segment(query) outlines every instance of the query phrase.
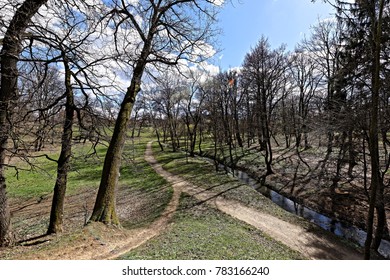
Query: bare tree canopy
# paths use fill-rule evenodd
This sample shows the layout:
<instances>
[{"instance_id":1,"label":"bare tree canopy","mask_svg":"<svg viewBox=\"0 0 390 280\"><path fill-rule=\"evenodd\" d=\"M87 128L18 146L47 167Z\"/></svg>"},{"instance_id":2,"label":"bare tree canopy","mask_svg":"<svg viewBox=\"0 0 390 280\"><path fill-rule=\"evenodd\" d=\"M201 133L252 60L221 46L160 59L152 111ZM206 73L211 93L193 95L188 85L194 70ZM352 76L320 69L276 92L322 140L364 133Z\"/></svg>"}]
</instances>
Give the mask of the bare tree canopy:
<instances>
[{"instance_id":1,"label":"bare tree canopy","mask_svg":"<svg viewBox=\"0 0 390 280\"><path fill-rule=\"evenodd\" d=\"M209 53L209 42L213 33L213 24L216 18L216 8L211 0L182 0L172 1L142 0L133 4L125 1L114 1L110 14L115 28L115 46L119 52L124 51L124 57L133 67L130 84L121 104L113 133L105 160L99 190L91 220L114 224L120 224L115 209L115 196L120 174L121 158L132 109L135 99L141 88L142 77L148 65L152 64L157 67L161 64L166 65L176 65L182 60L193 62L202 61ZM122 36L129 30L136 33L132 36Z\"/></svg>"}]
</instances>

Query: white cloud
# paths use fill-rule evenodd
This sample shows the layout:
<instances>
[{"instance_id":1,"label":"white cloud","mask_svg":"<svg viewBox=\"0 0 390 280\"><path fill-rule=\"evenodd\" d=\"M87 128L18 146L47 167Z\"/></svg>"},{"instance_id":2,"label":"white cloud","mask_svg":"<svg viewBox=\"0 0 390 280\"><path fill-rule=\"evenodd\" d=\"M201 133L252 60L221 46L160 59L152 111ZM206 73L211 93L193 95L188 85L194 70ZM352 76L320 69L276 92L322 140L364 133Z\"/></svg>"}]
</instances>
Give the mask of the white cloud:
<instances>
[{"instance_id":1,"label":"white cloud","mask_svg":"<svg viewBox=\"0 0 390 280\"><path fill-rule=\"evenodd\" d=\"M215 5L218 6L222 6L224 4L224 0L214 0L210 1Z\"/></svg>"},{"instance_id":2,"label":"white cloud","mask_svg":"<svg viewBox=\"0 0 390 280\"><path fill-rule=\"evenodd\" d=\"M207 62L203 62L199 64L200 68L204 70L207 74L212 76L216 75L220 72L220 68L217 66L213 64L211 64Z\"/></svg>"},{"instance_id":3,"label":"white cloud","mask_svg":"<svg viewBox=\"0 0 390 280\"><path fill-rule=\"evenodd\" d=\"M34 26L40 26L49 31L47 32L37 28L31 27L28 31L38 35L44 35L51 38L54 41L60 41L63 46L74 47L75 59L79 59L81 66L90 64L97 60L110 56L116 52L114 41L114 29L106 22L98 22L103 10L107 8L104 0L90 0L82 1L78 7L75 7L76 14L80 13L80 18L84 15L93 15L86 18L85 24L81 24L75 28L71 27L65 23L66 17L62 9L62 5L55 4L55 0L49 0L48 4L40 9L38 14L33 18ZM131 63L139 54L142 45L142 41L135 29L121 26L117 30L117 40L118 50L123 52L119 58L115 60L103 60L88 67L87 70L91 75L91 79L103 87L102 91L106 94L111 96L123 94L129 85L132 73ZM203 73L202 79L206 79L209 76L215 75L220 72L218 67L203 60L215 56L216 52L212 45L205 42L199 42L191 53L190 59L194 61L204 61L197 65L191 63L186 60L180 60L180 64L177 68L183 71L195 70ZM10 1L8 0L0 0L0 4L5 6L0 12L1 20L9 22L17 6L25 0ZM45 52L47 46L42 43L34 42L34 47L39 48L42 52L42 57L47 54ZM212 3L217 6L222 6L225 0L213 0ZM137 5L140 0L125 0L127 4ZM89 34L83 44L78 46L79 39ZM89 33L87 29L98 25L95 32ZM165 53L165 57L170 57L175 58L175 54ZM80 80L85 81L84 75L80 75ZM6 32L2 28L0 32ZM77 71L77 67L74 67L74 71ZM166 36L166 34L161 34L161 36ZM35 54L39 57L39 53ZM223 55L219 57L222 59Z\"/></svg>"},{"instance_id":4,"label":"white cloud","mask_svg":"<svg viewBox=\"0 0 390 280\"><path fill-rule=\"evenodd\" d=\"M239 66L240 67L235 67L229 68L227 72L236 72L237 74L241 74L243 67Z\"/></svg>"},{"instance_id":5,"label":"white cloud","mask_svg":"<svg viewBox=\"0 0 390 280\"><path fill-rule=\"evenodd\" d=\"M213 46L203 41L199 41L194 47L191 54L190 58L192 61L203 60L206 58L206 59L211 58L216 54L216 52Z\"/></svg>"}]
</instances>

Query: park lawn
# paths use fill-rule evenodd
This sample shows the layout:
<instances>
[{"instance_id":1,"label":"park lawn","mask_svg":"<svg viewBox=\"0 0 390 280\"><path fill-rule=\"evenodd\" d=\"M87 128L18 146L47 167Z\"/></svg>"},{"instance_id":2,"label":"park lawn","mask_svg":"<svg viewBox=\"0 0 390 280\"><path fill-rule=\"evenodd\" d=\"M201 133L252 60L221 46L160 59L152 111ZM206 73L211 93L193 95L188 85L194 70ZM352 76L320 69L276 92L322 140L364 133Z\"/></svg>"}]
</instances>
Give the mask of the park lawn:
<instances>
[{"instance_id":1,"label":"park lawn","mask_svg":"<svg viewBox=\"0 0 390 280\"><path fill-rule=\"evenodd\" d=\"M160 176L154 170L143 158L147 143L150 139L147 133L145 137L134 139L128 139L123 158L117 198L117 212L123 228L136 228L146 226L160 216L171 199L173 191L170 185ZM56 163L43 157L30 159L35 164L32 170L24 161L14 161L20 169L16 178L14 169L8 168L7 173L7 188L11 207L13 231L18 242L46 234L49 219L52 195L56 176ZM91 145L75 144L73 148L73 156L71 160L71 169L69 173L65 204L64 226L65 233L69 234L83 227L89 219L92 211L100 181L103 162L107 147L103 145L96 146L96 153L92 155ZM58 151L45 151L54 159L58 158Z\"/></svg>"},{"instance_id":2,"label":"park lawn","mask_svg":"<svg viewBox=\"0 0 390 280\"><path fill-rule=\"evenodd\" d=\"M260 231L217 210L209 207L205 204L199 204L197 200L187 195L182 195L178 212L176 213L172 222L168 229L161 235L138 248L131 251L120 258L128 260L132 259L171 260L177 259L184 260L228 260L237 259L254 260L258 259L267 260L303 259L303 256L284 245L274 240Z\"/></svg>"}]
</instances>

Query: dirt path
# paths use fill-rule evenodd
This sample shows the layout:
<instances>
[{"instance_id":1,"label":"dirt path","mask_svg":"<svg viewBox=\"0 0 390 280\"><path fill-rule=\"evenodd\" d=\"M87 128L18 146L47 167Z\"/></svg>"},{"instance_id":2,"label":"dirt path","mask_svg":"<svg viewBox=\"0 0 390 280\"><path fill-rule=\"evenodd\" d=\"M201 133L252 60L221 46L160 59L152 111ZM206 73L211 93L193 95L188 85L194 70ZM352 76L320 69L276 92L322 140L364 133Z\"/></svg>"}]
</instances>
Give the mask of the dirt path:
<instances>
[{"instance_id":1,"label":"dirt path","mask_svg":"<svg viewBox=\"0 0 390 280\"><path fill-rule=\"evenodd\" d=\"M319 259L323 260L330 259L362 259L362 256L356 251L347 247L343 244L318 233L310 232L300 226L293 224L287 222L270 215L244 205L236 201L226 199L214 192L205 190L185 181L178 176L174 175L163 169L161 165L157 163L152 154L151 147L151 143L148 143L146 154L146 160L152 165L154 169L177 189L181 190L233 217L249 224L262 231L282 243L295 250L300 252L306 257L310 259Z\"/></svg>"},{"instance_id":2,"label":"dirt path","mask_svg":"<svg viewBox=\"0 0 390 280\"><path fill-rule=\"evenodd\" d=\"M179 200L181 191L174 188L173 197L161 216L149 226L145 228L136 229L127 231L127 238L125 238L119 242L115 242L113 247L98 254L90 257L92 259L115 259L133 249L138 247L154 237L159 235L166 227L171 219L177 208L179 204Z\"/></svg>"},{"instance_id":3,"label":"dirt path","mask_svg":"<svg viewBox=\"0 0 390 280\"><path fill-rule=\"evenodd\" d=\"M175 182L169 180L173 188L173 194L171 199L161 216L149 225L145 227L128 230L111 226L107 226L101 223L90 223L79 232L68 236L48 236L44 235L40 237L35 238L30 242L24 242L24 246L20 246L0 251L0 258L6 258L9 254L12 259L57 260L100 260L115 259L129 251L143 244L154 237L159 235L165 229L179 205L179 201L183 186L183 182ZM161 168L156 162L151 153L150 148L145 153L145 158L159 173ZM45 210L47 210L44 204L38 204ZM31 246L38 246L33 250L29 249ZM49 198L46 203L50 203Z\"/></svg>"},{"instance_id":4,"label":"dirt path","mask_svg":"<svg viewBox=\"0 0 390 280\"><path fill-rule=\"evenodd\" d=\"M21 252L15 252L16 259L70 259L74 260L81 259L114 259L139 246L156 236L160 235L170 222L178 206L181 193L185 192L219 210L251 225L291 248L300 252L309 259L359 259L363 258L357 252L344 246L341 242L336 242L324 236L308 231L297 225L286 222L270 215L244 205L236 201L226 199L214 192L202 189L163 169L153 156L150 142L145 152L145 159L154 169L158 173L166 179L173 186L173 195L169 203L161 216L147 227L130 230L126 230L113 227L108 227L100 223L91 223L70 240L61 241L56 246L56 237L49 236L42 239L37 239L33 242L46 243L53 243L51 249L40 250L39 247L31 253L31 251L24 251L24 247L19 248ZM3 252L5 256L8 252Z\"/></svg>"},{"instance_id":5,"label":"dirt path","mask_svg":"<svg viewBox=\"0 0 390 280\"><path fill-rule=\"evenodd\" d=\"M186 183L177 178L168 178L167 181L172 184L173 191L173 195L171 200L164 211L162 215L148 227L134 230L129 232L131 236L127 239L123 240L122 244L116 244L116 248L107 253L102 254L98 255L95 259L114 259L137 247L141 245L152 238L158 235L165 229L175 212L179 204L179 200L183 189L183 187ZM149 142L145 154L145 160L152 166L155 171L165 177L165 172L155 159L152 154L151 146L151 142Z\"/></svg>"},{"instance_id":6,"label":"dirt path","mask_svg":"<svg viewBox=\"0 0 390 280\"><path fill-rule=\"evenodd\" d=\"M115 259L129 251L143 244L154 237L160 234L167 226L178 206L181 192L180 188L173 186L174 191L171 199L161 216L148 226L146 227L128 230L112 226L108 226L101 223L90 223L79 232L69 236L45 236L35 239L30 246L27 242L24 246L16 247L19 252L15 252L14 259L55 260L100 260ZM39 249L39 245L35 250L28 250L29 247L35 244L47 244L50 248ZM2 255L7 256L6 251Z\"/></svg>"}]
</instances>

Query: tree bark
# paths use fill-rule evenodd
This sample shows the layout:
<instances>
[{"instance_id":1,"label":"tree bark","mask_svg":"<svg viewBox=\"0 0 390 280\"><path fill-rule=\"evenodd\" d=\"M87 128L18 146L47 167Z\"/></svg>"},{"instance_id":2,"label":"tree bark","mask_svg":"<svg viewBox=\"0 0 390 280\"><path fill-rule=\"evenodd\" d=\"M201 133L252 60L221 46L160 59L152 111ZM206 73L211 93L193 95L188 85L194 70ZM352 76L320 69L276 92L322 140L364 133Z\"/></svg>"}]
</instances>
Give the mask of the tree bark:
<instances>
[{"instance_id":1,"label":"tree bark","mask_svg":"<svg viewBox=\"0 0 390 280\"><path fill-rule=\"evenodd\" d=\"M265 155L266 171L265 177L274 173L272 169L273 154L272 151L271 140L269 122L268 114L269 110L267 107L267 95L265 91L266 90L262 90L261 102L262 112L261 111L262 119L262 134L264 138Z\"/></svg>"},{"instance_id":2,"label":"tree bark","mask_svg":"<svg viewBox=\"0 0 390 280\"><path fill-rule=\"evenodd\" d=\"M386 217L386 213L384 199L384 188L383 181L382 178L378 186L377 193L375 207L377 215L377 220L375 233L371 248L377 251L381 243L387 224Z\"/></svg>"},{"instance_id":3,"label":"tree bark","mask_svg":"<svg viewBox=\"0 0 390 280\"><path fill-rule=\"evenodd\" d=\"M109 224L119 225L119 220L116 213L116 190L120 175L121 158L125 142L127 129L130 117L131 111L133 107L134 101L130 102L123 102L120 109L116 122L114 130L106 155L103 168L101 181L97 197L91 219L93 221L97 221ZM136 94L139 90L139 83L132 82L131 89L129 89L126 97L130 95L135 97Z\"/></svg>"},{"instance_id":4,"label":"tree bark","mask_svg":"<svg viewBox=\"0 0 390 280\"><path fill-rule=\"evenodd\" d=\"M64 64L65 70L66 103L65 112L65 117L63 129L61 150L57 166L57 177L55 185L51 209L50 220L47 234L53 234L63 232L63 221L64 203L67 184L67 177L69 169L69 164L72 151L72 132L74 109L74 97L71 85L71 71L65 58Z\"/></svg>"},{"instance_id":5,"label":"tree bark","mask_svg":"<svg viewBox=\"0 0 390 280\"><path fill-rule=\"evenodd\" d=\"M113 133L105 158L100 185L92 214L90 220L107 224L120 225L119 219L116 213L116 199L117 187L120 175L121 159L125 143L130 117L137 95L141 89L141 81L147 62L148 57L151 51L154 36L157 29L160 13L159 9L154 6L154 11L150 21L152 24L144 41L143 47L134 69L130 85L121 104L120 110L117 117Z\"/></svg>"},{"instance_id":6,"label":"tree bark","mask_svg":"<svg viewBox=\"0 0 390 280\"><path fill-rule=\"evenodd\" d=\"M5 170L4 166L5 162L8 137L10 126L7 118L9 113L9 108L10 102L17 99L17 83L18 75L17 64L19 55L22 49L21 44L22 39L21 36L26 29L31 19L42 5L48 0L26 0L17 10L8 27L3 40L3 47L1 51L1 76L0 99L0 246L9 246L13 241L11 232L10 211L8 203L6 187Z\"/></svg>"},{"instance_id":7,"label":"tree bark","mask_svg":"<svg viewBox=\"0 0 390 280\"><path fill-rule=\"evenodd\" d=\"M377 206L377 194L380 189L381 179L380 172L378 135L379 133L378 125L379 107L380 77L380 55L381 47L382 25L382 19L384 7L384 0L381 0L378 18L376 16L375 6L372 7L372 33L373 37L371 45L372 49L372 92L369 138L369 147L371 158L371 181L370 190L369 211L367 221L367 237L365 243L365 259L370 259L373 236L374 218L375 207ZM375 243L379 243L377 239Z\"/></svg>"},{"instance_id":8,"label":"tree bark","mask_svg":"<svg viewBox=\"0 0 390 280\"><path fill-rule=\"evenodd\" d=\"M164 151L164 147L161 142L160 139L160 135L157 128L155 128L155 132L157 137L158 143L161 150L162 151Z\"/></svg>"},{"instance_id":9,"label":"tree bark","mask_svg":"<svg viewBox=\"0 0 390 280\"><path fill-rule=\"evenodd\" d=\"M235 136L239 147L242 148L243 146L243 141L240 132L240 127L239 120L238 109L237 93L238 92L236 87L238 87L235 84L232 90L232 97L233 109L234 115L233 113L234 121Z\"/></svg>"},{"instance_id":10,"label":"tree bark","mask_svg":"<svg viewBox=\"0 0 390 280\"><path fill-rule=\"evenodd\" d=\"M125 143L127 131L131 113L135 100L136 95L140 90L140 84L146 62L140 61L134 71L132 80L120 109L115 125L113 133L105 158L100 185L93 212L91 217L91 221L99 221L107 224L120 225L118 217L116 213L116 197L117 187L120 175L121 159Z\"/></svg>"}]
</instances>

